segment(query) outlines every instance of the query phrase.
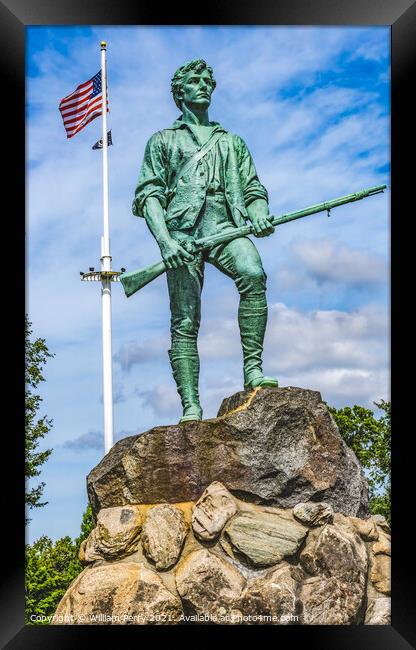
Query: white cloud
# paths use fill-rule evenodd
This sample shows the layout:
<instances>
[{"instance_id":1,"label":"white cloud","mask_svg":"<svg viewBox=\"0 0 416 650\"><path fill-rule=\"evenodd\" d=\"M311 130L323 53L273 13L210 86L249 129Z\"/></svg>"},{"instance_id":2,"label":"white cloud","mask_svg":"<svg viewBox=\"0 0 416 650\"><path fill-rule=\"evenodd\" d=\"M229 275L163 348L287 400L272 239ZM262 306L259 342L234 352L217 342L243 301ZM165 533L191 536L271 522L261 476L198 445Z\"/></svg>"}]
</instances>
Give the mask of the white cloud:
<instances>
[{"instance_id":1,"label":"white cloud","mask_svg":"<svg viewBox=\"0 0 416 650\"><path fill-rule=\"evenodd\" d=\"M369 254L365 251L355 249L330 239L318 239L313 241L298 242L294 244L293 251L295 256L304 266L307 273L320 282L330 281L351 284L361 284L385 282L387 273L386 261L381 257Z\"/></svg>"},{"instance_id":2,"label":"white cloud","mask_svg":"<svg viewBox=\"0 0 416 650\"><path fill-rule=\"evenodd\" d=\"M138 343L134 341L130 341L123 344L117 352L113 356L114 361L118 362L122 370L128 371L136 364L141 364L144 362L153 362L157 359L166 356L166 351L169 346L167 336L154 339L146 340L142 343Z\"/></svg>"},{"instance_id":3,"label":"white cloud","mask_svg":"<svg viewBox=\"0 0 416 650\"><path fill-rule=\"evenodd\" d=\"M136 395L142 400L144 405L150 407L157 416L164 418L174 416L179 413L180 398L174 385L162 383L151 389L143 390L141 387L136 389Z\"/></svg>"},{"instance_id":4,"label":"white cloud","mask_svg":"<svg viewBox=\"0 0 416 650\"><path fill-rule=\"evenodd\" d=\"M300 374L293 373L288 376L282 376L281 385L305 386L320 392L324 400L331 406L342 408L347 405L358 404L375 411L374 402L381 399L390 400L389 387L389 373L385 367L378 370L336 369L321 369L304 372Z\"/></svg>"},{"instance_id":5,"label":"white cloud","mask_svg":"<svg viewBox=\"0 0 416 650\"><path fill-rule=\"evenodd\" d=\"M65 441L62 446L67 449L70 449L74 451L80 451L86 449L91 449L102 450L103 446L103 433L100 431L90 431L84 434L83 434L75 439Z\"/></svg>"},{"instance_id":6,"label":"white cloud","mask_svg":"<svg viewBox=\"0 0 416 650\"><path fill-rule=\"evenodd\" d=\"M384 60L389 56L390 42L386 33L383 38L380 38L380 33L375 30L366 42L365 44L362 44L353 50L351 54L351 60L362 58L371 61L377 61Z\"/></svg>"},{"instance_id":7,"label":"white cloud","mask_svg":"<svg viewBox=\"0 0 416 650\"><path fill-rule=\"evenodd\" d=\"M378 369L386 366L388 343L387 315L384 308L370 306L351 312L315 310L303 313L279 303L271 307L267 341L274 370L297 372L314 368L355 369Z\"/></svg>"},{"instance_id":8,"label":"white cloud","mask_svg":"<svg viewBox=\"0 0 416 650\"><path fill-rule=\"evenodd\" d=\"M101 451L104 449L104 436L102 431L91 430L86 433L81 435L74 439L70 439L64 442L61 447L75 452L79 452L90 449ZM140 432L134 430L128 431L122 430L115 433L114 438L114 442L127 437L135 435Z\"/></svg>"}]
</instances>

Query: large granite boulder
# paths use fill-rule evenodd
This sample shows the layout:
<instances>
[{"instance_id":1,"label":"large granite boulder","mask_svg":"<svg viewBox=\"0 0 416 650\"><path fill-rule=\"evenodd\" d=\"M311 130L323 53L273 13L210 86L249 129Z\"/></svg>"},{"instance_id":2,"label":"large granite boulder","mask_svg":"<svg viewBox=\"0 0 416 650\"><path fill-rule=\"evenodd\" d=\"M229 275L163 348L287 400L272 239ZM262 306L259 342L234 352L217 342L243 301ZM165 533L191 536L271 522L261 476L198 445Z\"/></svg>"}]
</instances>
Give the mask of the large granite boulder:
<instances>
[{"instance_id":1,"label":"large granite boulder","mask_svg":"<svg viewBox=\"0 0 416 650\"><path fill-rule=\"evenodd\" d=\"M182 621L183 612L180 598L165 587L159 575L142 564L131 562L119 562L86 568L73 582L59 604L52 622L56 624L78 624L85 625L108 624L112 625L129 624L173 624Z\"/></svg>"},{"instance_id":2,"label":"large granite boulder","mask_svg":"<svg viewBox=\"0 0 416 650\"><path fill-rule=\"evenodd\" d=\"M306 579L303 583L300 597L303 605L303 624L336 625L358 624L364 615L365 591L368 568L368 556L365 544L353 528L337 524L332 525L328 524L321 528L311 530L308 536L307 543L300 555L300 563L305 571L315 577Z\"/></svg>"},{"instance_id":3,"label":"large granite boulder","mask_svg":"<svg viewBox=\"0 0 416 650\"><path fill-rule=\"evenodd\" d=\"M244 564L254 567L265 567L274 565L280 562L283 558L292 556L297 552L308 532L308 529L294 521L282 517L277 513L256 511L258 512L242 512L233 517L224 528L220 542L223 549L231 557L239 560Z\"/></svg>"},{"instance_id":4,"label":"large granite boulder","mask_svg":"<svg viewBox=\"0 0 416 650\"><path fill-rule=\"evenodd\" d=\"M320 526L326 523L331 523L333 519L333 507L324 503L317 503L311 502L309 503L300 503L295 506L293 510L293 513L296 519L302 523L311 526Z\"/></svg>"},{"instance_id":5,"label":"large granite boulder","mask_svg":"<svg viewBox=\"0 0 416 650\"><path fill-rule=\"evenodd\" d=\"M328 524L320 528L309 531L305 547L300 554L300 562L305 571L312 575L334 576L351 583L355 582L361 585L364 593L368 564L368 557L365 545L358 534L346 527L336 524L332 525Z\"/></svg>"},{"instance_id":6,"label":"large granite boulder","mask_svg":"<svg viewBox=\"0 0 416 650\"><path fill-rule=\"evenodd\" d=\"M261 389L249 392L240 392L224 400L216 418L201 421L154 428L142 434L125 438L117 443L87 477L88 496L95 516L101 509L127 504L195 502L213 481L224 482L233 496L258 504L275 505L288 508L302 502L324 502L340 513L366 519L369 515L367 483L355 454L346 446L319 392L297 387Z\"/></svg>"},{"instance_id":7,"label":"large granite boulder","mask_svg":"<svg viewBox=\"0 0 416 650\"><path fill-rule=\"evenodd\" d=\"M128 506L121 506L110 508L105 508L100 511L97 518L97 525L91 532L84 545L82 550L83 554L82 560L86 563L101 559L111 560L126 556L134 552L140 542L139 538L142 522L141 516L137 506L132 505Z\"/></svg>"},{"instance_id":8,"label":"large granite boulder","mask_svg":"<svg viewBox=\"0 0 416 650\"><path fill-rule=\"evenodd\" d=\"M299 597L303 578L303 571L298 567L283 563L279 567L268 572L260 577L249 580L241 596L240 608L244 617L242 623L251 624L266 623L288 625L299 620L299 616L302 612L302 604Z\"/></svg>"},{"instance_id":9,"label":"large granite boulder","mask_svg":"<svg viewBox=\"0 0 416 650\"><path fill-rule=\"evenodd\" d=\"M218 536L225 524L237 511L237 506L235 501L227 489L220 482L214 482L206 489L194 507L192 515L192 525L194 533L199 540L204 541L210 541L214 539Z\"/></svg>"},{"instance_id":10,"label":"large granite boulder","mask_svg":"<svg viewBox=\"0 0 416 650\"><path fill-rule=\"evenodd\" d=\"M342 580L336 577L315 576L307 579L303 582L300 594L303 610L301 623L307 625L355 625L361 621L363 614L363 591L360 585Z\"/></svg>"},{"instance_id":11,"label":"large granite boulder","mask_svg":"<svg viewBox=\"0 0 416 650\"><path fill-rule=\"evenodd\" d=\"M245 578L233 565L205 549L191 552L178 566L175 577L177 590L187 611L192 615L202 617L209 616L209 622L226 622L230 623L237 622L240 611L236 606L246 582Z\"/></svg>"},{"instance_id":12,"label":"large granite boulder","mask_svg":"<svg viewBox=\"0 0 416 650\"><path fill-rule=\"evenodd\" d=\"M391 620L391 599L387 597L383 598L377 598L371 601L367 609L364 623L367 625L389 625Z\"/></svg>"},{"instance_id":13,"label":"large granite boulder","mask_svg":"<svg viewBox=\"0 0 416 650\"><path fill-rule=\"evenodd\" d=\"M144 523L141 537L144 552L147 558L153 562L158 570L163 570L170 569L177 561L181 552L186 536L188 528L181 510L169 504L157 505L150 509Z\"/></svg>"},{"instance_id":14,"label":"large granite boulder","mask_svg":"<svg viewBox=\"0 0 416 650\"><path fill-rule=\"evenodd\" d=\"M370 573L370 579L377 590L383 594L390 595L391 585L391 566L390 557L385 554L376 554L372 558Z\"/></svg>"}]
</instances>

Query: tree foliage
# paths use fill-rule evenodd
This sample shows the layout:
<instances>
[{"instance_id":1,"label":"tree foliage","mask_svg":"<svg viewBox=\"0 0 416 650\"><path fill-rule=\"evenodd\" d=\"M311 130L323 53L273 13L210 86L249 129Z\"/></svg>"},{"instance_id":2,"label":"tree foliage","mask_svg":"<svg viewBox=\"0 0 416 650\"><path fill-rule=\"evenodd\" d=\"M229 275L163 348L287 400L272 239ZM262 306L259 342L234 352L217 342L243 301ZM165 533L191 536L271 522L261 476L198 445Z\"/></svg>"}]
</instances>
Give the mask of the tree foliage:
<instances>
[{"instance_id":1,"label":"tree foliage","mask_svg":"<svg viewBox=\"0 0 416 650\"><path fill-rule=\"evenodd\" d=\"M47 536L42 536L32 545L27 544L25 548L26 572L26 597L25 620L26 624L48 624L48 620L34 620L30 617L47 617L53 615L61 599L72 582L84 568L79 559L79 548L82 541L86 539L94 526L92 518L92 506L88 505L82 519L80 535L74 540L66 536L54 542Z\"/></svg>"},{"instance_id":2,"label":"tree foliage","mask_svg":"<svg viewBox=\"0 0 416 650\"><path fill-rule=\"evenodd\" d=\"M83 540L87 538L95 526L93 518L92 509L90 504L88 504L82 518L80 535L76 538L75 543L78 548Z\"/></svg>"},{"instance_id":3,"label":"tree foliage","mask_svg":"<svg viewBox=\"0 0 416 650\"><path fill-rule=\"evenodd\" d=\"M38 412L42 399L35 391L40 383L44 381L43 368L48 358L56 355L49 352L45 339L38 338L32 342L31 338L31 325L26 314L25 323L25 472L26 484L25 501L28 508L37 508L46 505L48 501L41 501L45 484L44 481L28 489L28 481L40 475L40 467L46 462L53 450L49 449L41 451L37 451L40 440L48 433L52 426L52 420L44 416L37 419ZM31 519L26 519L27 524Z\"/></svg>"},{"instance_id":4,"label":"tree foliage","mask_svg":"<svg viewBox=\"0 0 416 650\"><path fill-rule=\"evenodd\" d=\"M82 541L86 539L94 526L91 507L88 505L82 519L80 534L74 541L68 535L54 542L48 536L42 536L31 545L26 544L25 549L26 579L26 608L25 619L27 624L47 624L48 620L40 621L31 620L32 615L47 617L53 615L59 602L71 583L84 568L79 559L79 548ZM39 384L44 381L43 368L49 358L56 356L48 350L45 339L39 338L32 340L31 324L26 314L25 323L25 405L26 409L25 432L25 469L26 487L25 500L28 508L38 508L46 505L48 501L41 501L45 484L41 482L36 486L28 488L28 481L40 475L42 465L47 461L53 449L38 451L39 443L51 429L53 421L45 415L39 417L38 413L42 400L37 391Z\"/></svg>"},{"instance_id":5,"label":"tree foliage","mask_svg":"<svg viewBox=\"0 0 416 650\"><path fill-rule=\"evenodd\" d=\"M352 448L361 464L366 471L369 487L370 508L371 514L382 514L390 524L391 516L391 402L382 401L373 403L381 411L381 415L378 419L374 416L374 412L361 406L356 405L339 409L328 407L334 418L342 437L348 446Z\"/></svg>"}]
</instances>

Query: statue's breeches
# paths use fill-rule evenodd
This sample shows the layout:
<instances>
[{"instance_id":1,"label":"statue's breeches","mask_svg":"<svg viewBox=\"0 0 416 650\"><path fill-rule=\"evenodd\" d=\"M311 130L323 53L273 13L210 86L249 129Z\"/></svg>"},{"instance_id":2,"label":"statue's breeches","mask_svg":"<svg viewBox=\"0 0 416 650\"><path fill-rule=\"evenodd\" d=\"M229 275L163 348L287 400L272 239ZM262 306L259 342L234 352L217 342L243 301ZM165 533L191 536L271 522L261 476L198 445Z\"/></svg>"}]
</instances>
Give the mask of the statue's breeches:
<instances>
[{"instance_id":1,"label":"statue's breeches","mask_svg":"<svg viewBox=\"0 0 416 650\"><path fill-rule=\"evenodd\" d=\"M255 298L264 298L266 287L266 275L263 269L260 257L256 248L252 241L247 238L238 238L225 245L219 246L203 255L199 255L198 259L179 268L167 271L167 277L170 301L172 343L178 339L196 340L200 324L201 308L201 295L204 278L204 265L205 261L212 263L221 271L233 279L242 299Z\"/></svg>"},{"instance_id":2,"label":"statue's breeches","mask_svg":"<svg viewBox=\"0 0 416 650\"><path fill-rule=\"evenodd\" d=\"M240 296L238 316L244 363L244 384L262 374L262 363L263 343L267 320L266 277L259 254L253 242L245 237L241 237L200 254L190 263L176 269L167 271L167 276L171 313L171 348L169 354L176 383L184 406L199 403L198 385L199 365L197 341L201 315L201 294L203 286L205 261L211 263L234 281ZM223 198L218 194L207 202L198 224L192 232L171 231L171 236L180 241L187 235L202 237L232 227L228 217Z\"/></svg>"}]
</instances>

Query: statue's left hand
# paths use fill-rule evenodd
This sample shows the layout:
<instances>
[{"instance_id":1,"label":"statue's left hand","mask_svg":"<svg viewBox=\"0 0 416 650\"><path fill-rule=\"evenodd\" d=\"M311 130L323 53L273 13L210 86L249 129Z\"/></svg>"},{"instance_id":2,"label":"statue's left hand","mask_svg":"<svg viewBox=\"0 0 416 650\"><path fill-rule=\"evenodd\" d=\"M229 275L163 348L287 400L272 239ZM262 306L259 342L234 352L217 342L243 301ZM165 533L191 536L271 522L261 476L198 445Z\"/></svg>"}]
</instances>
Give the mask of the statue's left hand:
<instances>
[{"instance_id":1,"label":"statue's left hand","mask_svg":"<svg viewBox=\"0 0 416 650\"><path fill-rule=\"evenodd\" d=\"M259 215L253 215L250 219L252 223L254 231L254 235L257 237L264 237L269 235L273 233L275 229L271 222L265 214L261 214Z\"/></svg>"}]
</instances>

